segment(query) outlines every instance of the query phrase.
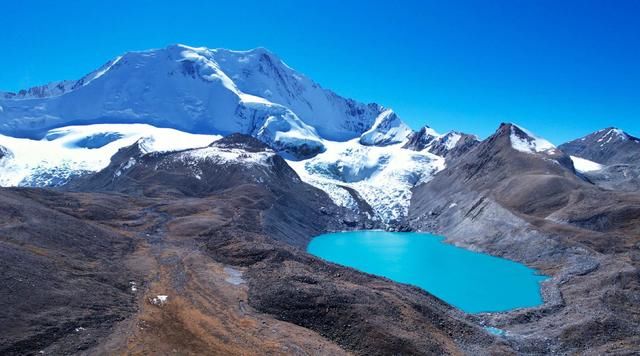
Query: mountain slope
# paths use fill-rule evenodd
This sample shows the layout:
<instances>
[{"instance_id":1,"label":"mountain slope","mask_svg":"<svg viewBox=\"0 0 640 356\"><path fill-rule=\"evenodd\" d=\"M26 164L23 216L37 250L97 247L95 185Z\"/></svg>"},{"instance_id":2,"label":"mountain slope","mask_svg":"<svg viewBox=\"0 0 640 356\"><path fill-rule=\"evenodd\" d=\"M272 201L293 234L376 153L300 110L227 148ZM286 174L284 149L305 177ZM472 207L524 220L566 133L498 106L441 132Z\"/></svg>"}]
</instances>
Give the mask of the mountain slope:
<instances>
[{"instance_id":1,"label":"mountain slope","mask_svg":"<svg viewBox=\"0 0 640 356\"><path fill-rule=\"evenodd\" d=\"M293 232L280 226L286 221L311 221L304 225L316 227L316 232L333 222L337 224L347 224L351 226L372 226L364 214L336 207L324 192L304 183L284 159L258 140L246 135L234 134L216 141L206 147L170 152L147 152L142 149L140 141L121 149L114 155L106 168L97 173L76 179L63 189L75 191L124 193L130 196L192 198L197 198L215 195L223 195L230 189L236 189L241 185L254 185L258 188L252 190L256 196L264 196L270 207L263 207L266 215L277 213L281 215L267 221L268 229L274 228L278 232L278 238L287 239L304 231ZM286 241L293 245L300 245L301 241Z\"/></svg>"},{"instance_id":2,"label":"mountain slope","mask_svg":"<svg viewBox=\"0 0 640 356\"><path fill-rule=\"evenodd\" d=\"M612 281L638 272L640 266L634 256L640 230L640 195L605 191L576 176L570 157L543 140L514 125L504 123L493 135L439 173L429 182L415 188L409 210L409 222L414 229L434 231L445 235L450 242L523 262L536 267L553 278L543 285L544 306L536 310L518 310L509 315L493 317L492 322L513 335L526 335L528 340L519 351L526 353L561 353L580 350L604 349L617 344L634 345L640 326L640 317L632 311L640 306L634 295L640 291L640 285L634 281L620 283L602 284L602 280ZM604 328L593 327L600 324L608 326ZM553 342L542 342L549 337Z\"/></svg>"},{"instance_id":3,"label":"mountain slope","mask_svg":"<svg viewBox=\"0 0 640 356\"><path fill-rule=\"evenodd\" d=\"M372 209L372 218L380 221L389 226L394 225L406 217L412 189L415 185L429 181L434 174L445 167L445 159L427 152L417 152L401 147L403 143L378 147L361 145L357 139L351 141L326 143L326 151L310 159L298 161L287 161L304 181L327 192L335 204L363 213L358 205L359 198L363 199ZM352 190L358 193L358 197L352 194Z\"/></svg>"}]
</instances>

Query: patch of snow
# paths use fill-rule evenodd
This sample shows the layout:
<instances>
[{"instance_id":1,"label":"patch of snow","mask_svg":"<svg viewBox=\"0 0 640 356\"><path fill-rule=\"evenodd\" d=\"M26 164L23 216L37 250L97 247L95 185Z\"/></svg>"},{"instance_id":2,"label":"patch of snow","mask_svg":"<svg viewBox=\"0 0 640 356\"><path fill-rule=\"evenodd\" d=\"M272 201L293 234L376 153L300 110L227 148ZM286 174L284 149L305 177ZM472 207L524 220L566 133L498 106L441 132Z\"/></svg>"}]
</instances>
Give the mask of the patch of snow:
<instances>
[{"instance_id":1,"label":"patch of snow","mask_svg":"<svg viewBox=\"0 0 640 356\"><path fill-rule=\"evenodd\" d=\"M211 146L187 151L180 153L175 156L175 159L188 163L192 162L194 163L201 160L205 160L213 162L216 164L226 164L231 163L247 165L260 165L267 166L270 158L274 156L276 152L269 150L258 152L247 152L246 150L235 148L228 148Z\"/></svg>"},{"instance_id":2,"label":"patch of snow","mask_svg":"<svg viewBox=\"0 0 640 356\"><path fill-rule=\"evenodd\" d=\"M573 162L574 166L576 170L583 173L588 172L594 171L601 170L604 166L600 164L580 157L574 156L570 156Z\"/></svg>"},{"instance_id":3,"label":"patch of snow","mask_svg":"<svg viewBox=\"0 0 640 356\"><path fill-rule=\"evenodd\" d=\"M623 141L628 140L628 138L627 134L623 131L619 129L615 128L611 128L598 139L597 142L600 143L600 147L604 147L607 143L608 145L612 140L615 141L621 140ZM605 130L601 130L597 132L599 133L604 131Z\"/></svg>"},{"instance_id":4,"label":"patch of snow","mask_svg":"<svg viewBox=\"0 0 640 356\"><path fill-rule=\"evenodd\" d=\"M517 150L522 152L529 153L537 153L547 151L555 148L555 146L548 141L542 138L536 136L529 131L519 126L513 125L511 127L510 139L512 147ZM516 127L526 134L526 137L520 137L516 131Z\"/></svg>"},{"instance_id":5,"label":"patch of snow","mask_svg":"<svg viewBox=\"0 0 640 356\"><path fill-rule=\"evenodd\" d=\"M430 136L437 137L443 136L440 134L434 129L428 126L424 126L425 133Z\"/></svg>"},{"instance_id":6,"label":"patch of snow","mask_svg":"<svg viewBox=\"0 0 640 356\"><path fill-rule=\"evenodd\" d=\"M459 133L453 132L446 138L445 144L445 148L448 150L452 150L457 144L461 138L461 136Z\"/></svg>"},{"instance_id":7,"label":"patch of snow","mask_svg":"<svg viewBox=\"0 0 640 356\"><path fill-rule=\"evenodd\" d=\"M150 298L149 297L149 301L151 304L160 306L166 304L168 300L168 296L166 295L157 295L156 297Z\"/></svg>"},{"instance_id":8,"label":"patch of snow","mask_svg":"<svg viewBox=\"0 0 640 356\"><path fill-rule=\"evenodd\" d=\"M224 271L227 276L225 279L225 281L233 285L239 285L245 283L245 281L242 277L243 274L242 271L235 269L231 267L224 267Z\"/></svg>"}]
</instances>

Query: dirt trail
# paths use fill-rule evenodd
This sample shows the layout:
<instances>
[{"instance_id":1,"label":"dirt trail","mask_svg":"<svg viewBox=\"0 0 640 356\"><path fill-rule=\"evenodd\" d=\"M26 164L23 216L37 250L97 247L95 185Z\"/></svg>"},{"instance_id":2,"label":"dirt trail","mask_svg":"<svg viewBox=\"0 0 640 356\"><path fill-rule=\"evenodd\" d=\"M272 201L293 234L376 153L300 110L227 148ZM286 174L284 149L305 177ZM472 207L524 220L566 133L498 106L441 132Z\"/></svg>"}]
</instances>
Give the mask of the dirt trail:
<instances>
[{"instance_id":1,"label":"dirt trail","mask_svg":"<svg viewBox=\"0 0 640 356\"><path fill-rule=\"evenodd\" d=\"M268 315L256 312L248 304L247 286L242 278L243 269L218 263L202 251L201 247L193 237L182 236L171 229L172 219L166 211L166 206L154 205L144 210L144 228L138 234L141 242L126 263L131 270L144 277L139 281L131 281L137 295L139 310L134 316L119 324L111 336L86 354L129 354L133 355L182 354L269 355L287 354L302 355L315 354L339 355L346 353L340 347L312 331L289 323L279 321ZM207 221L212 225L225 223L225 219L220 216L207 216Z\"/></svg>"}]
</instances>

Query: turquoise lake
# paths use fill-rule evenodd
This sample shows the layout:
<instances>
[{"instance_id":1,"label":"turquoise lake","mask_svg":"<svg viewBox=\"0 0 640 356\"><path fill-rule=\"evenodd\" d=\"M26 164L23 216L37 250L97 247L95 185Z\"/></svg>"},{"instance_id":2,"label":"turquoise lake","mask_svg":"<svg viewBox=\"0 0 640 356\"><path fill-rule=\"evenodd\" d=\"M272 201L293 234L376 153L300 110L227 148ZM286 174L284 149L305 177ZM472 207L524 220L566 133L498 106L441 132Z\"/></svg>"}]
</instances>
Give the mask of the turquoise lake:
<instances>
[{"instance_id":1,"label":"turquoise lake","mask_svg":"<svg viewBox=\"0 0 640 356\"><path fill-rule=\"evenodd\" d=\"M539 283L547 277L522 264L505 259L471 251L445 243L443 237L425 233L372 231L356 231L324 234L313 238L308 247L308 252L331 262L347 266L372 274L386 277L395 281L419 287L455 306L469 313L504 311L522 307L530 307L542 304Z\"/></svg>"}]
</instances>

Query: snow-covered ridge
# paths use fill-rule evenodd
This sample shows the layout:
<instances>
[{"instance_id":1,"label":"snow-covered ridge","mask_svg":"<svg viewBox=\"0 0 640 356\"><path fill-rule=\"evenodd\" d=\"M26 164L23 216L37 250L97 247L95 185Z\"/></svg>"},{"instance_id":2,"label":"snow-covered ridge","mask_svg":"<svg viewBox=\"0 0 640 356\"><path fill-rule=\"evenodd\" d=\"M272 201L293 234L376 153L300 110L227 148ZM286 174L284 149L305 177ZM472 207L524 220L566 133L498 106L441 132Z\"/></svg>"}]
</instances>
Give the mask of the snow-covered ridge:
<instances>
[{"instance_id":1,"label":"snow-covered ridge","mask_svg":"<svg viewBox=\"0 0 640 356\"><path fill-rule=\"evenodd\" d=\"M273 157L276 153L272 150L268 150L256 152L249 152L243 149L233 148L228 148L212 146L182 152L175 156L175 159L186 161L197 161L199 160L210 161L216 164L226 164L230 163L248 165L268 165L269 159Z\"/></svg>"},{"instance_id":2,"label":"snow-covered ridge","mask_svg":"<svg viewBox=\"0 0 640 356\"><path fill-rule=\"evenodd\" d=\"M87 84L103 75L105 73L123 57L119 56L109 61L99 68L78 80L66 80L54 82L21 90L16 93L8 92L0 93L0 98L16 100L25 99L34 99L59 96L77 88Z\"/></svg>"},{"instance_id":3,"label":"snow-covered ridge","mask_svg":"<svg viewBox=\"0 0 640 356\"><path fill-rule=\"evenodd\" d=\"M121 148L129 146L137 142L143 153L174 151L206 146L220 138L220 136L191 134L172 129L158 128L143 124L95 124L97 125L64 127L48 131L43 139L39 140L16 138L0 135L0 146L6 148L6 154L0 158L0 186L56 186L64 184L70 179L80 175L99 171L108 165L112 156Z\"/></svg>"},{"instance_id":4,"label":"snow-covered ridge","mask_svg":"<svg viewBox=\"0 0 640 356\"><path fill-rule=\"evenodd\" d=\"M535 135L529 131L521 127L522 126L511 125L510 139L512 147L516 150L527 153L538 153L552 150L556 148L553 144L546 140Z\"/></svg>"}]
</instances>

